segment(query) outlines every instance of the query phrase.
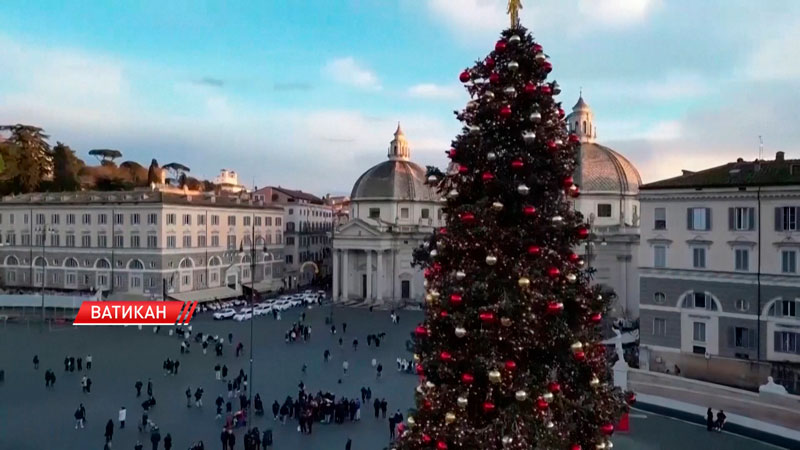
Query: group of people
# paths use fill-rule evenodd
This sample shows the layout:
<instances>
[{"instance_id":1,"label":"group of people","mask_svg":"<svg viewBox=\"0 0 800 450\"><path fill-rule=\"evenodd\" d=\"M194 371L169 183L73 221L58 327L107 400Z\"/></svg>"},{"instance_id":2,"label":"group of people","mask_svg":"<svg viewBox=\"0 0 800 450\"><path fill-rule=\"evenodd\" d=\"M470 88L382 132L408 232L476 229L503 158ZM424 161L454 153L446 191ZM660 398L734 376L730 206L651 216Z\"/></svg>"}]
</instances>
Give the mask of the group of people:
<instances>
[{"instance_id":1,"label":"group of people","mask_svg":"<svg viewBox=\"0 0 800 450\"><path fill-rule=\"evenodd\" d=\"M180 362L179 360L173 360L168 358L163 362L162 367L164 371L164 375L177 375L179 370Z\"/></svg>"},{"instance_id":2,"label":"group of people","mask_svg":"<svg viewBox=\"0 0 800 450\"><path fill-rule=\"evenodd\" d=\"M64 372L74 372L77 368L78 372L83 370L83 363L84 361L82 357L66 356L64 360ZM87 354L86 361L86 369L91 371L92 365L92 356ZM38 355L34 355L33 362L35 370L38 370L39 364L39 360Z\"/></svg>"},{"instance_id":3,"label":"group of people","mask_svg":"<svg viewBox=\"0 0 800 450\"><path fill-rule=\"evenodd\" d=\"M285 332L285 343L295 342L299 339L302 338L304 342L308 341L311 336L311 327L302 323L298 322L294 322L290 328Z\"/></svg>"},{"instance_id":4,"label":"group of people","mask_svg":"<svg viewBox=\"0 0 800 450\"><path fill-rule=\"evenodd\" d=\"M362 399L341 397L337 399L336 395L330 392L324 392L320 391L316 394L306 393L304 384L300 382L297 400L288 395L281 405L277 400L273 402L272 407L273 419L285 424L289 418L298 422L298 431L304 434L312 434L314 422L325 424L333 423L342 424L347 421L356 422L361 420L361 410L367 399L367 395L371 395L371 390L362 387ZM385 400L376 399L377 411L386 404Z\"/></svg>"},{"instance_id":5,"label":"group of people","mask_svg":"<svg viewBox=\"0 0 800 450\"><path fill-rule=\"evenodd\" d=\"M398 357L396 361L397 363L397 369L399 372L412 373L416 373L416 364L414 361L410 361L404 358Z\"/></svg>"},{"instance_id":6,"label":"group of people","mask_svg":"<svg viewBox=\"0 0 800 450\"><path fill-rule=\"evenodd\" d=\"M723 410L719 410L716 415L716 420L714 414L711 408L708 408L706 416L707 431L722 431L726 421L726 416Z\"/></svg>"}]
</instances>

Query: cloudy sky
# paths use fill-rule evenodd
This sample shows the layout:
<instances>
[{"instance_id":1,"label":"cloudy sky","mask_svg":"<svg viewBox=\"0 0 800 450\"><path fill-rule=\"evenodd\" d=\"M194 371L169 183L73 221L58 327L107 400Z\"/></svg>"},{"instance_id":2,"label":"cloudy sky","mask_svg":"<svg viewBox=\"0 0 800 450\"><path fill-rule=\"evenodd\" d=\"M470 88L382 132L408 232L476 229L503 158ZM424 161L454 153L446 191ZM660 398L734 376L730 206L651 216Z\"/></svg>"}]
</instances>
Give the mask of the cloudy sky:
<instances>
[{"instance_id":1,"label":"cloudy sky","mask_svg":"<svg viewBox=\"0 0 800 450\"><path fill-rule=\"evenodd\" d=\"M452 113L468 100L456 79L461 70L489 52L506 21L504 0L281 0L261 1L141 0L134 2L74 0L4 0L0 7L0 124L26 122L44 127L55 139L70 144L84 159L91 148L118 148L127 158L146 163L154 156L162 163L179 160L200 176L213 177L220 168L237 169L247 184L279 184L319 193L348 193L357 175L383 159L397 121L401 121L412 146L412 157L421 164L444 164L443 152L460 128ZM757 158L759 134L764 137L766 157L779 150L800 159L800 0L527 0L521 17L550 56L555 68L552 75L564 87L560 98L567 109L575 103L580 87L596 114L599 141L624 153L638 166L646 182L742 157Z\"/></svg>"}]
</instances>

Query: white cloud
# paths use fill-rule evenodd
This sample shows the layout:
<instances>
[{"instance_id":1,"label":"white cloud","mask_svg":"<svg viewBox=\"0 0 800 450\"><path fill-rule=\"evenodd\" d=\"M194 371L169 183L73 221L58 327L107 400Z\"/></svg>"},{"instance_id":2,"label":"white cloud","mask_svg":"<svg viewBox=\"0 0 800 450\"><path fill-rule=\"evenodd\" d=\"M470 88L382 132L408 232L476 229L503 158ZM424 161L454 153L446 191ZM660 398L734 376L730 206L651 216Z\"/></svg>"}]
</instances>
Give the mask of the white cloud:
<instances>
[{"instance_id":1,"label":"white cloud","mask_svg":"<svg viewBox=\"0 0 800 450\"><path fill-rule=\"evenodd\" d=\"M508 25L505 7L507 0L428 0L428 7L436 16L445 21L452 27L463 28L474 31L475 30L497 32Z\"/></svg>"},{"instance_id":2,"label":"white cloud","mask_svg":"<svg viewBox=\"0 0 800 450\"><path fill-rule=\"evenodd\" d=\"M747 76L752 79L762 81L789 80L796 80L800 75L800 52L798 52L798 42L800 42L800 21L789 26L774 28L772 35L762 40L755 48L749 59L746 71Z\"/></svg>"},{"instance_id":3,"label":"white cloud","mask_svg":"<svg viewBox=\"0 0 800 450\"><path fill-rule=\"evenodd\" d=\"M369 69L363 66L352 57L344 57L329 61L323 68L323 73L331 78L336 82L365 89L376 90L380 90L381 86L377 75Z\"/></svg>"},{"instance_id":4,"label":"white cloud","mask_svg":"<svg viewBox=\"0 0 800 450\"><path fill-rule=\"evenodd\" d=\"M432 99L451 99L458 98L463 91L457 86L447 86L430 83L423 83L412 86L408 89L408 93L413 97Z\"/></svg>"},{"instance_id":5,"label":"white cloud","mask_svg":"<svg viewBox=\"0 0 800 450\"><path fill-rule=\"evenodd\" d=\"M655 80L647 82L631 90L635 95L648 100L666 101L680 99L693 98L704 95L710 92L710 83L705 79L697 75L691 74L672 73L660 80Z\"/></svg>"},{"instance_id":6,"label":"white cloud","mask_svg":"<svg viewBox=\"0 0 800 450\"><path fill-rule=\"evenodd\" d=\"M579 0L578 5L578 11L584 18L588 18L596 21L600 24L613 27L631 25L644 21L655 8L660 6L661 0Z\"/></svg>"}]
</instances>

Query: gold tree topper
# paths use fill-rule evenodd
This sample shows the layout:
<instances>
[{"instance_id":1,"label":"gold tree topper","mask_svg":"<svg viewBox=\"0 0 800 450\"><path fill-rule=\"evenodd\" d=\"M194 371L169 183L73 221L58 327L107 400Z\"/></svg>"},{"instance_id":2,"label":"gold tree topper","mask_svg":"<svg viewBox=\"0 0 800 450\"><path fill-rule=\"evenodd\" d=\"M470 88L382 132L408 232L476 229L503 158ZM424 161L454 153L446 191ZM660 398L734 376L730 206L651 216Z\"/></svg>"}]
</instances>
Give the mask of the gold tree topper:
<instances>
[{"instance_id":1,"label":"gold tree topper","mask_svg":"<svg viewBox=\"0 0 800 450\"><path fill-rule=\"evenodd\" d=\"M523 8L522 4L522 0L508 0L508 9L507 11L510 16L511 27L515 27L519 26L519 11Z\"/></svg>"}]
</instances>

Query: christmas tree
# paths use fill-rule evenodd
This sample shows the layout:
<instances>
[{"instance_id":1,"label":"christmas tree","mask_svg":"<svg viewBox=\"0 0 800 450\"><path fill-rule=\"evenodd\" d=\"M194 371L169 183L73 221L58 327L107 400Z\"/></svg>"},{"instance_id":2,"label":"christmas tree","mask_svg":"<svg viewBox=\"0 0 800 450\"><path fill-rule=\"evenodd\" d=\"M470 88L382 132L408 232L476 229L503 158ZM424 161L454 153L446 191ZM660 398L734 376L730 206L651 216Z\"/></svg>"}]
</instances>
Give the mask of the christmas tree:
<instances>
[{"instance_id":1,"label":"christmas tree","mask_svg":"<svg viewBox=\"0 0 800 450\"><path fill-rule=\"evenodd\" d=\"M612 385L599 327L610 301L591 285L581 256L573 251L590 232L569 201L580 194L572 176L577 163L578 137L567 133L563 110L554 98L560 91L558 83L546 81L552 67L542 48L518 22L519 0L509 1L512 23L487 57L459 75L472 99L463 111L455 113L465 126L447 154L452 161L446 174L429 167L429 180L446 199L446 224L416 254L417 262L424 267L426 290L426 321L415 329L415 357L420 383L416 391L417 407L394 447L405 450L418 449L553 449L584 450L609 447L614 425L626 407L622 393Z\"/></svg>"}]
</instances>

